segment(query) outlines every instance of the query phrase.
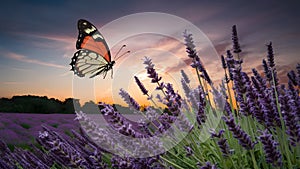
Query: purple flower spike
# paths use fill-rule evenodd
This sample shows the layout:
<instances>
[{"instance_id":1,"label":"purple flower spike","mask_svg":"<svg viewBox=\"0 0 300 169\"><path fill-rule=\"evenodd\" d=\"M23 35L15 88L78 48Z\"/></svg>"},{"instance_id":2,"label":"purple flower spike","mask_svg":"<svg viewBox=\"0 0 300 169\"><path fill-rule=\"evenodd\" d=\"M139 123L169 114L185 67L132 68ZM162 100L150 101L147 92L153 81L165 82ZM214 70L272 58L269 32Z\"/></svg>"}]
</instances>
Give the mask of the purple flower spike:
<instances>
[{"instance_id":1,"label":"purple flower spike","mask_svg":"<svg viewBox=\"0 0 300 169\"><path fill-rule=\"evenodd\" d=\"M134 76L136 82L143 94L148 96L148 90L146 90L146 89L142 83L140 81L137 76Z\"/></svg>"},{"instance_id":2,"label":"purple flower spike","mask_svg":"<svg viewBox=\"0 0 300 169\"><path fill-rule=\"evenodd\" d=\"M272 164L274 167L283 165L282 164L282 157L280 152L277 147L278 143L274 141L273 137L272 135L268 133L268 130L264 130L266 131L261 132L262 134L259 138L261 141L262 142L265 153L266 159L267 162Z\"/></svg>"},{"instance_id":3,"label":"purple flower spike","mask_svg":"<svg viewBox=\"0 0 300 169\"><path fill-rule=\"evenodd\" d=\"M131 109L138 111L140 110L140 105L128 94L125 90L121 89L120 90L119 94L123 99L123 100L128 104Z\"/></svg>"},{"instance_id":4,"label":"purple flower spike","mask_svg":"<svg viewBox=\"0 0 300 169\"><path fill-rule=\"evenodd\" d=\"M198 57L197 54L193 40L192 35L193 34L188 34L186 30L185 29L184 36L185 40L186 52L187 52L189 57L194 59L194 58Z\"/></svg>"},{"instance_id":5,"label":"purple flower spike","mask_svg":"<svg viewBox=\"0 0 300 169\"><path fill-rule=\"evenodd\" d=\"M272 81L272 75L269 67L266 60L264 59L263 58L262 62L264 70L265 75L268 80L268 81Z\"/></svg>"},{"instance_id":6,"label":"purple flower spike","mask_svg":"<svg viewBox=\"0 0 300 169\"><path fill-rule=\"evenodd\" d=\"M296 68L297 70L297 76L298 74L297 79L297 83L299 87L300 85L300 64L298 63Z\"/></svg>"},{"instance_id":7,"label":"purple flower spike","mask_svg":"<svg viewBox=\"0 0 300 169\"><path fill-rule=\"evenodd\" d=\"M272 42L270 42L267 46L267 52L268 50L267 55L268 63L271 68L275 67L274 56L273 47L272 46Z\"/></svg>"},{"instance_id":8,"label":"purple flower spike","mask_svg":"<svg viewBox=\"0 0 300 169\"><path fill-rule=\"evenodd\" d=\"M293 90L294 89L290 81L289 85L291 89L289 90L285 90L285 93L284 93L279 96L279 100L284 121L287 128L286 132L289 136L289 140L291 144L291 145L296 146L297 143L300 143L300 130L299 118L297 113L299 113L299 105L297 105L296 99L299 99L299 96L296 92L294 95Z\"/></svg>"},{"instance_id":9,"label":"purple flower spike","mask_svg":"<svg viewBox=\"0 0 300 169\"><path fill-rule=\"evenodd\" d=\"M287 75L290 81L291 81L294 86L295 86L299 85L297 83L297 77L294 70L291 70L290 73L289 71Z\"/></svg>"},{"instance_id":10,"label":"purple flower spike","mask_svg":"<svg viewBox=\"0 0 300 169\"><path fill-rule=\"evenodd\" d=\"M212 139L213 138L218 138L218 142L217 143L220 149L223 154L224 157L228 157L230 154L229 146L226 138L223 137L223 133L226 131L223 129L221 130L217 133L214 131L211 132Z\"/></svg>"},{"instance_id":11,"label":"purple flower spike","mask_svg":"<svg viewBox=\"0 0 300 169\"><path fill-rule=\"evenodd\" d=\"M233 48L233 52L236 53L240 53L242 50L241 51L240 46L238 40L237 30L236 25L233 25L232 30L232 34Z\"/></svg>"},{"instance_id":12,"label":"purple flower spike","mask_svg":"<svg viewBox=\"0 0 300 169\"><path fill-rule=\"evenodd\" d=\"M163 77L158 77L158 75L155 69L154 68L154 64L153 64L151 59L147 57L145 57L144 62L144 64L147 66L145 67L147 71L148 77L152 79L151 82L152 83L158 83L162 78Z\"/></svg>"},{"instance_id":13,"label":"purple flower spike","mask_svg":"<svg viewBox=\"0 0 300 169\"><path fill-rule=\"evenodd\" d=\"M229 117L224 116L223 119L228 127L228 128L233 134L234 138L238 139L240 144L246 149L249 150L254 148L255 143L252 142L250 137L246 132L242 130L240 125L237 125L234 121L234 119L232 115L229 115Z\"/></svg>"},{"instance_id":14,"label":"purple flower spike","mask_svg":"<svg viewBox=\"0 0 300 169\"><path fill-rule=\"evenodd\" d=\"M185 70L181 70L182 79L188 84L190 83L190 80L187 75L184 71Z\"/></svg>"},{"instance_id":15,"label":"purple flower spike","mask_svg":"<svg viewBox=\"0 0 300 169\"><path fill-rule=\"evenodd\" d=\"M222 65L223 69L227 69L227 66L226 61L224 55L221 55L221 57Z\"/></svg>"}]
</instances>

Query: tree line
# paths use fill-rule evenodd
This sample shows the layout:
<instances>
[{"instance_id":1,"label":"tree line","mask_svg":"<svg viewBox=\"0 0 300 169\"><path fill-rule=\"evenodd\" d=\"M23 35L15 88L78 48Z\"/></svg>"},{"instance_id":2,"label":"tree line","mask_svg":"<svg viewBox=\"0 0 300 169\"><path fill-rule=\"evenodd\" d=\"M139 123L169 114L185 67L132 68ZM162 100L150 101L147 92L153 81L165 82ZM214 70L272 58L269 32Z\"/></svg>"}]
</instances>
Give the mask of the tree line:
<instances>
[{"instance_id":1,"label":"tree line","mask_svg":"<svg viewBox=\"0 0 300 169\"><path fill-rule=\"evenodd\" d=\"M72 103L77 103L79 107L80 106L79 101L78 99L70 98L68 98L63 101L53 98L49 98L46 96L38 96L26 95L22 96L14 96L11 98L1 98L0 101L0 112L4 112L25 113L41 113L48 114L57 113L70 114L74 113L74 105L76 105Z\"/></svg>"},{"instance_id":2,"label":"tree line","mask_svg":"<svg viewBox=\"0 0 300 169\"><path fill-rule=\"evenodd\" d=\"M24 96L14 96L11 98L0 98L0 112L13 113L21 113L44 114L74 114L75 112L76 111L81 110L85 112L86 113L100 113L99 108L95 102L91 101L85 102L81 107L79 100L80 99L71 98L67 98L63 101L53 98L49 98L45 96L22 95ZM127 107L125 107L114 103L113 107L117 110L121 111L123 113L127 114L133 112Z\"/></svg>"}]
</instances>

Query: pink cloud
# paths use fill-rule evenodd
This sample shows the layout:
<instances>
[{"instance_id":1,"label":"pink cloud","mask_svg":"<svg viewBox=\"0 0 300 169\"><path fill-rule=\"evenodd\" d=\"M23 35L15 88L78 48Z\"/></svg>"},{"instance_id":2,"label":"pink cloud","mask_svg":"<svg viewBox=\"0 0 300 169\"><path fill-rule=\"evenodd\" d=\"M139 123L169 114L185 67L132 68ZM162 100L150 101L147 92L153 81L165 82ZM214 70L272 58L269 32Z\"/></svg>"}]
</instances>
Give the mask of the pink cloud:
<instances>
[{"instance_id":1,"label":"pink cloud","mask_svg":"<svg viewBox=\"0 0 300 169\"><path fill-rule=\"evenodd\" d=\"M20 85L24 84L24 82L20 82L10 81L3 81L5 82L0 82L1 84L6 85Z\"/></svg>"},{"instance_id":2,"label":"pink cloud","mask_svg":"<svg viewBox=\"0 0 300 169\"><path fill-rule=\"evenodd\" d=\"M52 67L61 68L67 68L64 66L52 63L50 63L34 59L31 59L23 55L17 54L12 52L8 52L6 55L8 58L23 62L28 63L38 64L39 65Z\"/></svg>"}]
</instances>

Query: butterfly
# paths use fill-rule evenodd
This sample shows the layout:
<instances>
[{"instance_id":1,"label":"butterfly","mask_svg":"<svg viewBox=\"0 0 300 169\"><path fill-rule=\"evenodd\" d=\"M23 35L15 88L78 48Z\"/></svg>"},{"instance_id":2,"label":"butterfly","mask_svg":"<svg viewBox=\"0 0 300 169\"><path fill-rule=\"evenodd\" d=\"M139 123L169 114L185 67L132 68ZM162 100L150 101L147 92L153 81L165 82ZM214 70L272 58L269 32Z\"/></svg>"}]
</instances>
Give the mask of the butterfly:
<instances>
[{"instance_id":1,"label":"butterfly","mask_svg":"<svg viewBox=\"0 0 300 169\"><path fill-rule=\"evenodd\" d=\"M70 64L72 68L71 69L78 77L84 77L89 74L91 79L92 78L98 75L103 75L104 79L106 76L108 71L112 70L111 77L113 76L113 67L116 62L111 60L111 55L110 50L103 36L93 24L86 20L80 19L77 24L79 33L78 38L76 42L76 48L78 51L74 53ZM116 57L118 54L125 45L123 45L117 53ZM129 54L129 51L125 52ZM125 54L125 53L119 57L119 58Z\"/></svg>"}]
</instances>

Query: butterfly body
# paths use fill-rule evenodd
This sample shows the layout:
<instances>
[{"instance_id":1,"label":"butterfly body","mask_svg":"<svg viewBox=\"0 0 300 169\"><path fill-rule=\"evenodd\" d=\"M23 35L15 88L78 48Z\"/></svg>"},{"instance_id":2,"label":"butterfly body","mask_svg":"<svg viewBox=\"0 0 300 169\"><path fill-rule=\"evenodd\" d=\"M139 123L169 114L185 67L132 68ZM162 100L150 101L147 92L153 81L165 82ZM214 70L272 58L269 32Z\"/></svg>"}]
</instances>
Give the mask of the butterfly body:
<instances>
[{"instance_id":1,"label":"butterfly body","mask_svg":"<svg viewBox=\"0 0 300 169\"><path fill-rule=\"evenodd\" d=\"M112 70L115 63L115 61L111 61L111 54L108 46L104 38L95 26L86 20L80 19L78 22L78 29L79 33L78 35L78 39L76 43L76 48L78 51L74 53L70 64L72 68L71 69L74 73L80 77L83 77L89 74L91 79L96 76L102 74L104 79L106 76L108 71Z\"/></svg>"}]
</instances>

